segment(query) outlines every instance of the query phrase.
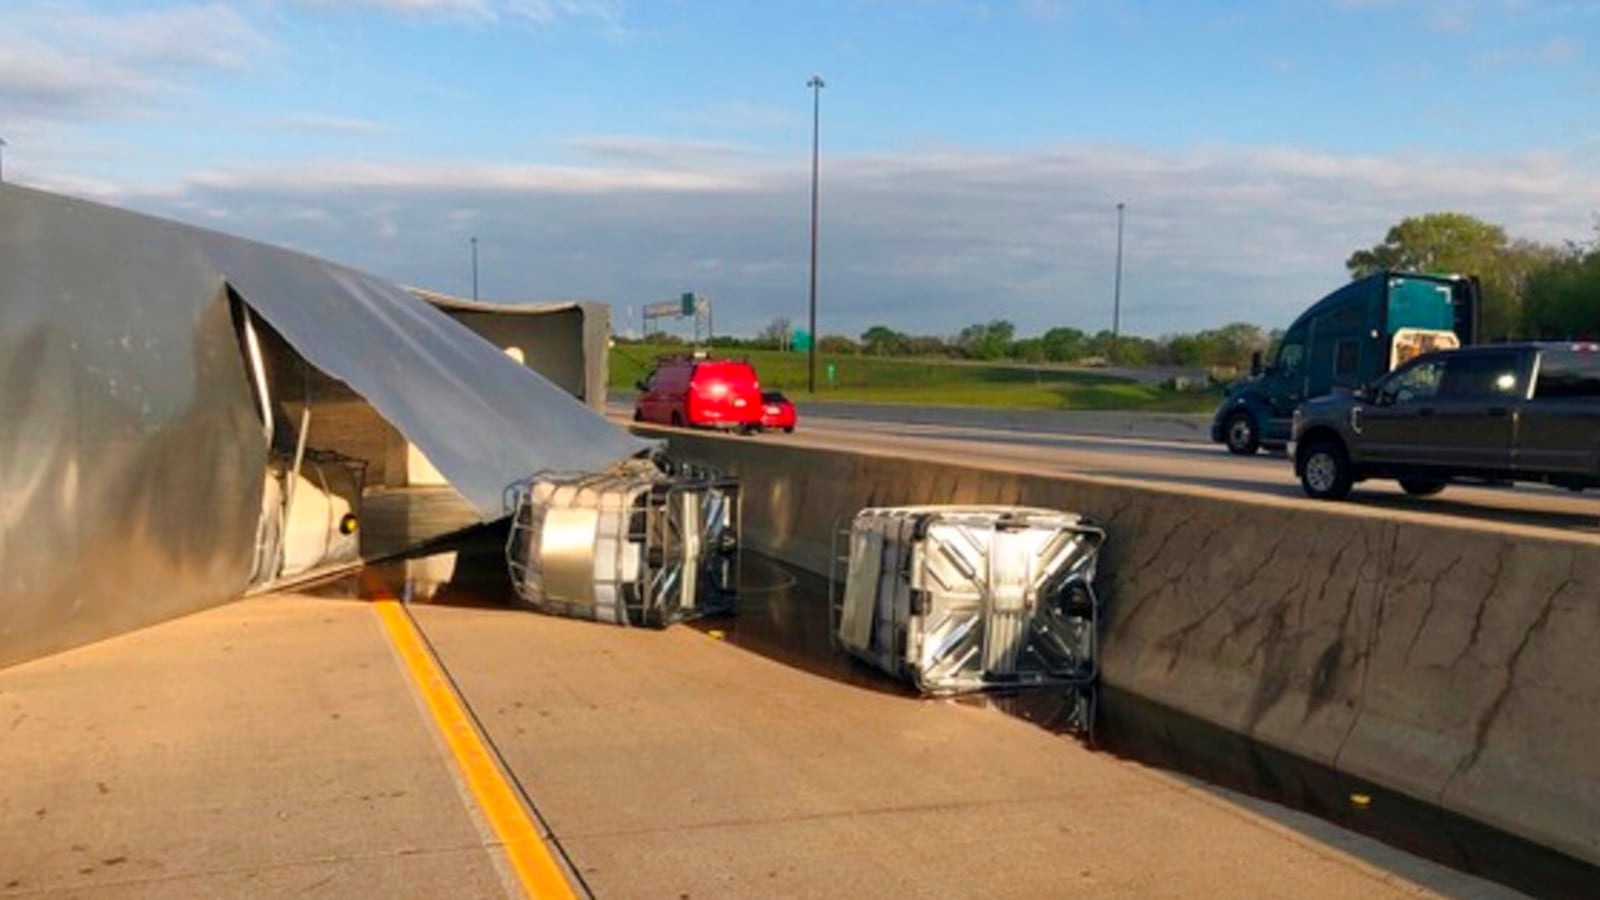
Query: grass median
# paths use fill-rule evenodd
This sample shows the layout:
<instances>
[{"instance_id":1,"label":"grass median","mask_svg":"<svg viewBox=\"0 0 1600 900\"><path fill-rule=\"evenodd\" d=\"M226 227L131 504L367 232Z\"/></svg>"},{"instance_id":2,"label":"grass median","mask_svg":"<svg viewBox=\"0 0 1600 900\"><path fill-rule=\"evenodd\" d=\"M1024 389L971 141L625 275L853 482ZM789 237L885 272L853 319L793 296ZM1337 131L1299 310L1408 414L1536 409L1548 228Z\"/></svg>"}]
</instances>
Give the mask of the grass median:
<instances>
[{"instance_id":1,"label":"grass median","mask_svg":"<svg viewBox=\"0 0 1600 900\"><path fill-rule=\"evenodd\" d=\"M753 350L717 351L718 357L746 359L755 367L764 388L781 390L795 400L891 403L1025 409L1068 409L1199 413L1214 410L1219 394L1212 390L1184 391L1089 371L1010 364L988 364L957 360L892 358L836 354L818 354L818 388L814 398L806 395L806 354ZM610 386L627 391L648 373L657 355L687 352L683 349L642 345L617 345L610 355ZM831 363L834 378L827 378Z\"/></svg>"}]
</instances>

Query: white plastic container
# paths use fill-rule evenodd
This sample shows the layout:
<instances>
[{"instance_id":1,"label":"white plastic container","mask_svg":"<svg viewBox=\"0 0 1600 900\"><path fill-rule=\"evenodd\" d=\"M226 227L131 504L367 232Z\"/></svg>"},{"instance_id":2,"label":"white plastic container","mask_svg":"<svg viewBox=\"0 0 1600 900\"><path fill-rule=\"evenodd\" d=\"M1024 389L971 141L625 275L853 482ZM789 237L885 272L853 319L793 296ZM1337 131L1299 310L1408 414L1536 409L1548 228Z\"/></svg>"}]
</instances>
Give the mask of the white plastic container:
<instances>
[{"instance_id":1,"label":"white plastic container","mask_svg":"<svg viewBox=\"0 0 1600 900\"><path fill-rule=\"evenodd\" d=\"M737 575L739 524L738 483L705 471L681 470L669 473L647 461L632 461L606 473L574 475L541 473L512 489L512 524L507 546L508 563L518 595L538 611L617 624L663 627L676 621L730 608Z\"/></svg>"},{"instance_id":2,"label":"white plastic container","mask_svg":"<svg viewBox=\"0 0 1600 900\"><path fill-rule=\"evenodd\" d=\"M835 556L847 569L834 575L830 590L836 642L847 651L911 683L927 694L949 694L1003 687L1050 684L1087 684L1095 679L1098 608L1093 582L1104 531L1074 514L1034 508L932 506L865 509L853 518L848 536L848 557Z\"/></svg>"}]
</instances>

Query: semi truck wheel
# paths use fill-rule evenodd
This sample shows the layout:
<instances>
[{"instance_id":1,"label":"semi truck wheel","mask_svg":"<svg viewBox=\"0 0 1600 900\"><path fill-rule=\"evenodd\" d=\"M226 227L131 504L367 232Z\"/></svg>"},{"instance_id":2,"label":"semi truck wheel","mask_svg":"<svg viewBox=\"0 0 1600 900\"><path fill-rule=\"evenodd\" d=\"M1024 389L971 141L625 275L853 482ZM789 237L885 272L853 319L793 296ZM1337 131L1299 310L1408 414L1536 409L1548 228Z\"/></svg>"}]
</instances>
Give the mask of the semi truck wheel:
<instances>
[{"instance_id":1,"label":"semi truck wheel","mask_svg":"<svg viewBox=\"0 0 1600 900\"><path fill-rule=\"evenodd\" d=\"M1253 416L1246 412L1235 412L1226 421L1224 431L1224 439L1228 450L1233 454L1246 456L1255 454L1260 446L1260 435L1258 426Z\"/></svg>"}]
</instances>

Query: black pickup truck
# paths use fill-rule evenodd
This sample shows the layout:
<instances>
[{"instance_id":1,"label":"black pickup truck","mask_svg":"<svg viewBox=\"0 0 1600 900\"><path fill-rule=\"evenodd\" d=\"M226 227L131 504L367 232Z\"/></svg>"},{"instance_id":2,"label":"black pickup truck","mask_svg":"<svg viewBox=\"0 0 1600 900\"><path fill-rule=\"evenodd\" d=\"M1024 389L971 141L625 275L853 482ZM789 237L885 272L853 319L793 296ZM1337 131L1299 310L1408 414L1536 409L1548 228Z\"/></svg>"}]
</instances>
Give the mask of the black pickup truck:
<instances>
[{"instance_id":1,"label":"black pickup truck","mask_svg":"<svg viewBox=\"0 0 1600 900\"><path fill-rule=\"evenodd\" d=\"M1527 343L1480 346L1425 354L1356 392L1310 400L1295 411L1292 429L1294 467L1306 494L1317 499L1343 499L1355 482L1370 478L1396 478L1407 493L1420 496L1437 493L1451 480L1544 482L1579 490L1600 485L1600 343Z\"/></svg>"}]
</instances>

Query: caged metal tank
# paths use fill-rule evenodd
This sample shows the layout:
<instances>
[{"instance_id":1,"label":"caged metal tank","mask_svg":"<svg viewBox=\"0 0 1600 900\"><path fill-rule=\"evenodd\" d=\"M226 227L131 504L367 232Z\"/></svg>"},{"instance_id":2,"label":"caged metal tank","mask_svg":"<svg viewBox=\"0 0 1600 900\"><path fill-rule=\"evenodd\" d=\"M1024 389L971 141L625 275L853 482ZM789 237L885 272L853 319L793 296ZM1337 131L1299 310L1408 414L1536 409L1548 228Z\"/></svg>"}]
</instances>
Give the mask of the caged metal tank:
<instances>
[{"instance_id":1,"label":"caged metal tank","mask_svg":"<svg viewBox=\"0 0 1600 900\"><path fill-rule=\"evenodd\" d=\"M512 514L506 555L515 591L528 604L541 612L618 624L655 627L731 609L739 559L740 503L737 481L704 469L644 459L632 460L603 473L577 474L540 473L510 488L507 505Z\"/></svg>"},{"instance_id":2,"label":"caged metal tank","mask_svg":"<svg viewBox=\"0 0 1600 900\"><path fill-rule=\"evenodd\" d=\"M845 650L931 694L953 694L993 688L1053 684L1086 685L1096 678L1099 603L1093 585L1104 530L1073 514L1039 508L928 506L866 509L855 515L847 532L848 556L837 552L829 590L834 640Z\"/></svg>"}]
</instances>

